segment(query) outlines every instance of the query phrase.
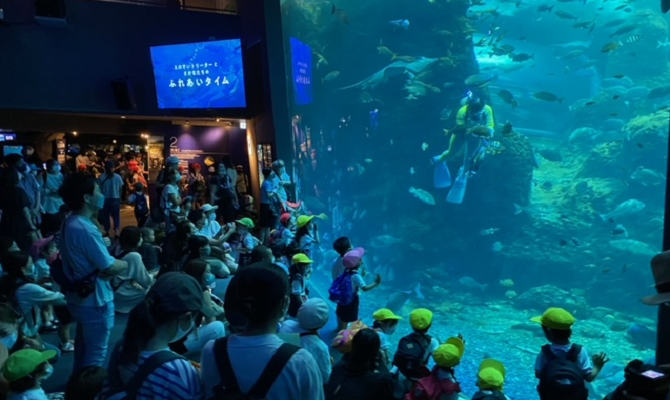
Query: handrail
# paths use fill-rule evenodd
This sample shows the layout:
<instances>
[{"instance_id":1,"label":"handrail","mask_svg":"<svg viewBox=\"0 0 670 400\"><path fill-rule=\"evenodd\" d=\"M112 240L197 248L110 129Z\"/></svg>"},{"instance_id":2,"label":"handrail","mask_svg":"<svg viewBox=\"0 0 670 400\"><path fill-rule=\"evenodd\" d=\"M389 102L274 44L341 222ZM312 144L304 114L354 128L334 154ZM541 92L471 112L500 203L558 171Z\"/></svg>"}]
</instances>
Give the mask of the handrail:
<instances>
[{"instance_id":1,"label":"handrail","mask_svg":"<svg viewBox=\"0 0 670 400\"><path fill-rule=\"evenodd\" d=\"M220 8L218 0L81 0L84 1L89 1L108 2L130 4L142 6L147 6L169 8L177 8L182 10L193 11L211 12L216 13L235 15L237 14L236 3L235 1L226 2L226 6L231 5L235 5L234 9L230 8ZM210 3L211 7L203 4Z\"/></svg>"}]
</instances>

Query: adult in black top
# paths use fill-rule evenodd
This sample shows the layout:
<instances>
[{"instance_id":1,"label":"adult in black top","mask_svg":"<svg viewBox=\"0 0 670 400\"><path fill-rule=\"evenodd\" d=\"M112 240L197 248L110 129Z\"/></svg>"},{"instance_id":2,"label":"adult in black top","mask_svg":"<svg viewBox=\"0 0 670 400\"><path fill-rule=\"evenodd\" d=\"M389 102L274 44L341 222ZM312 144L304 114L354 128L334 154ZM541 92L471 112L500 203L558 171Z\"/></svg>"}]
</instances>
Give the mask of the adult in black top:
<instances>
[{"instance_id":1,"label":"adult in black top","mask_svg":"<svg viewBox=\"0 0 670 400\"><path fill-rule=\"evenodd\" d=\"M351 353L334 365L332 371L329 382L324 387L326 400L394 400L393 391L393 382L390 374L376 371L377 357L381 344L379 336L374 330L366 329L357 332L352 341L352 349Z\"/></svg>"}]
</instances>

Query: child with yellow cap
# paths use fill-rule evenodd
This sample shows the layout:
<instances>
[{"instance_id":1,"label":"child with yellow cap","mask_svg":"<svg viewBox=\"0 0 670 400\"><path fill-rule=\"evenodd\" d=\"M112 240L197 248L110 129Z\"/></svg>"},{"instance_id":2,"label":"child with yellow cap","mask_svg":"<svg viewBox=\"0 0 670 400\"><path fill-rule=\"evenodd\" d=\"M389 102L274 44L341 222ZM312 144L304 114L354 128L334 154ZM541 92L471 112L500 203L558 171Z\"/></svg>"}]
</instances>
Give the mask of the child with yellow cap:
<instances>
[{"instance_id":1,"label":"child with yellow cap","mask_svg":"<svg viewBox=\"0 0 670 400\"><path fill-rule=\"evenodd\" d=\"M291 288L290 302L289 304L288 315L293 318L297 318L298 311L304 302L306 302L308 298L309 292L307 285L307 281L311 275L313 261L306 255L302 253L298 253L291 258L291 265L289 269L289 280Z\"/></svg>"},{"instance_id":2,"label":"child with yellow cap","mask_svg":"<svg viewBox=\"0 0 670 400\"><path fill-rule=\"evenodd\" d=\"M381 363L385 365L389 368L391 367L391 361L389 348L390 347L387 335L391 335L396 331L399 321L403 318L396 315L389 309L384 308L374 311L373 316L374 321L372 329L376 331L380 338L381 344L380 353Z\"/></svg>"},{"instance_id":3,"label":"child with yellow cap","mask_svg":"<svg viewBox=\"0 0 670 400\"><path fill-rule=\"evenodd\" d=\"M449 400L458 400L461 392L461 387L455 376L455 367L459 365L463 356L465 348L465 341L460 334L458 337L452 337L448 339L446 343L439 346L433 353L433 358L436 364L429 376L419 379L413 386L409 393L405 395L404 400L428 400L432 399Z\"/></svg>"},{"instance_id":4,"label":"child with yellow cap","mask_svg":"<svg viewBox=\"0 0 670 400\"><path fill-rule=\"evenodd\" d=\"M410 324L413 330L412 333L400 339L398 347L393 359L393 365L397 367L399 372L411 383L430 374L426 366L432 354L439 346L439 342L427 333L432 325L433 313L429 310L424 308L420 308L412 311L410 315Z\"/></svg>"},{"instance_id":5,"label":"child with yellow cap","mask_svg":"<svg viewBox=\"0 0 670 400\"><path fill-rule=\"evenodd\" d=\"M531 318L532 322L540 323L546 338L551 343L543 346L540 353L537 357L535 365L535 375L540 380L538 390L541 400L562 400L568 398L575 400L587 400L589 395L584 382L592 382L600 372L605 363L609 361L605 353L599 353L590 358L586 350L581 346L570 341L572 333L572 327L576 320L571 313L561 308L550 308L541 316Z\"/></svg>"},{"instance_id":6,"label":"child with yellow cap","mask_svg":"<svg viewBox=\"0 0 670 400\"><path fill-rule=\"evenodd\" d=\"M473 395L472 400L510 400L503 392L504 384L506 376L506 370L503 363L494 359L484 359L480 365L476 383L479 390Z\"/></svg>"}]
</instances>

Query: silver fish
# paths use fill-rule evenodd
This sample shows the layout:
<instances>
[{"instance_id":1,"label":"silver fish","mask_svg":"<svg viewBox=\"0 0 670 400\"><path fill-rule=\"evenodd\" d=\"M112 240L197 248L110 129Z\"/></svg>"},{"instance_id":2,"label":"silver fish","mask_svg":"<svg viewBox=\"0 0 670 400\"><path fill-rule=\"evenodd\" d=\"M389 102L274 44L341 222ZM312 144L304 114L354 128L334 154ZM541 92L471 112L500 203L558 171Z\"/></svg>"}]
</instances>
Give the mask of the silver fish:
<instances>
[{"instance_id":1,"label":"silver fish","mask_svg":"<svg viewBox=\"0 0 670 400\"><path fill-rule=\"evenodd\" d=\"M664 183L666 179L665 175L656 171L639 166L631 175L630 178L636 181L645 186L655 186Z\"/></svg>"},{"instance_id":2,"label":"silver fish","mask_svg":"<svg viewBox=\"0 0 670 400\"><path fill-rule=\"evenodd\" d=\"M637 199L629 199L622 203L617 206L612 212L605 214L600 214L601 219L606 222L608 221L611 222L619 218L631 215L637 213L641 211L645 208L645 204Z\"/></svg>"},{"instance_id":3,"label":"silver fish","mask_svg":"<svg viewBox=\"0 0 670 400\"><path fill-rule=\"evenodd\" d=\"M658 254L658 250L652 246L646 243L639 241L631 239L623 239L619 240L613 240L608 243L616 249L628 252L637 255L648 257L652 257Z\"/></svg>"},{"instance_id":4,"label":"silver fish","mask_svg":"<svg viewBox=\"0 0 670 400\"><path fill-rule=\"evenodd\" d=\"M466 287L471 288L475 288L480 290L484 292L489 285L487 284L481 284L471 277L467 276L466 276L459 279L459 283Z\"/></svg>"}]
</instances>

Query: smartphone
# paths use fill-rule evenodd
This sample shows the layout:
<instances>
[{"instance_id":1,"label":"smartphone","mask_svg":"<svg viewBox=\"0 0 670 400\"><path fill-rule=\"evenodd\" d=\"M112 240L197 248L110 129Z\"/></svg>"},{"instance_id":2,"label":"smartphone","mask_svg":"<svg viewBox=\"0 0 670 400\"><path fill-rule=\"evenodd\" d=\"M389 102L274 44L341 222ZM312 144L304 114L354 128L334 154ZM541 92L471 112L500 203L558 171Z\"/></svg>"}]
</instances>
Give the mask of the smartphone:
<instances>
[{"instance_id":1,"label":"smartphone","mask_svg":"<svg viewBox=\"0 0 670 400\"><path fill-rule=\"evenodd\" d=\"M640 374L648 378L655 380L660 378L664 378L666 375L660 372L653 370L648 370L643 372Z\"/></svg>"}]
</instances>

